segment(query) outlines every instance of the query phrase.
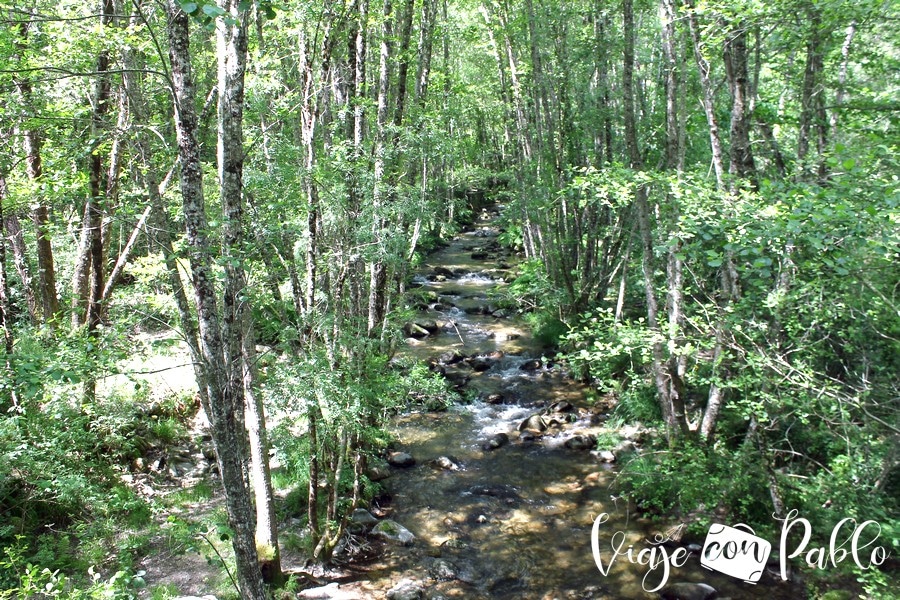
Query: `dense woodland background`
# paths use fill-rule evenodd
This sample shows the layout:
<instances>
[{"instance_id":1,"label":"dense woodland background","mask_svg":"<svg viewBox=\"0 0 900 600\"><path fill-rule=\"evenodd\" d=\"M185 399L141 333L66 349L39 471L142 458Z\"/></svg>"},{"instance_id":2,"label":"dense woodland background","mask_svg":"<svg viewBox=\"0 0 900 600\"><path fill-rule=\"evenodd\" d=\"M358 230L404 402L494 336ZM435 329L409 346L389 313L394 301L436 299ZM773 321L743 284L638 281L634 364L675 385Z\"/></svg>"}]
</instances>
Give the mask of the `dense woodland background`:
<instances>
[{"instance_id":1,"label":"dense woodland background","mask_svg":"<svg viewBox=\"0 0 900 600\"><path fill-rule=\"evenodd\" d=\"M149 527L168 505L142 496L120 476L152 443L181 435L194 398L150 399L151 389L103 387L102 382L161 332L177 330L187 346L216 447L242 596L261 599L280 578L273 486L301 486L310 556L327 561L352 509L372 493L362 465L385 444L384 419L410 401L410 389L449 399L441 381L422 367L387 368L415 302L410 270L486 203L502 206L503 242L525 256L504 301L525 315L550 352L616 404L615 418L658 427L658 448L622 467L622 489L648 511L705 525L715 516L762 525L796 507L826 543L833 524L846 517L877 520L895 558L898 547L900 316L898 293L900 90L899 5L881 0L696 1L408 0L317 2L134 0L28 2L0 4L0 324L5 342L0 353L0 597L25 597L37 591L69 597L126 597L137 584L131 561L148 549ZM820 573L809 585L811 596L840 580L867 597L890 597L896 559L877 569ZM265 411L291 414L293 429L266 429ZM270 444L291 473L272 476L267 459Z\"/></svg>"}]
</instances>

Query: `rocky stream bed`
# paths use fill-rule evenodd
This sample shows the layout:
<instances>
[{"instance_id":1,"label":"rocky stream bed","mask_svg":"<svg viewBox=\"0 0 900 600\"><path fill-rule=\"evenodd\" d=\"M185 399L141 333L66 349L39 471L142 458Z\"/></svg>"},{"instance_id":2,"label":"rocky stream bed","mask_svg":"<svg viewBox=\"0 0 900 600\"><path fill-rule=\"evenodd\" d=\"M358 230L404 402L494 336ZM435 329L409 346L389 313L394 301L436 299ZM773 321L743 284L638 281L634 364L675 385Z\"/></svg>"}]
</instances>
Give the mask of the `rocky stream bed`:
<instances>
[{"instance_id":1,"label":"rocky stream bed","mask_svg":"<svg viewBox=\"0 0 900 600\"><path fill-rule=\"evenodd\" d=\"M514 312L498 308L493 292L508 282L516 259L497 244L496 214L485 209L473 227L430 256L413 281L425 298L418 316L406 326L408 355L427 362L471 400L440 412L414 412L397 417L392 430L399 443L371 473L387 490L377 506L354 513L352 545L367 558L348 561L330 571L321 571L298 598L346 600L532 599L537 600L668 598L688 600L766 598L774 600L804 597L799 586L781 581L771 563L755 586L700 567L701 540L681 539L677 522L662 525L642 517L614 490L618 466L632 453L641 452L650 432L639 426L620 428L613 437L605 426L609 405L587 402L587 390L546 357ZM600 515L607 515L593 534L603 569L598 568L592 550L592 527ZM293 564L286 554L285 569L308 573L307 565ZM618 439L609 447L598 446L598 439ZM685 560L664 569L675 554ZM172 468L191 469L187 461Z\"/></svg>"}]
</instances>

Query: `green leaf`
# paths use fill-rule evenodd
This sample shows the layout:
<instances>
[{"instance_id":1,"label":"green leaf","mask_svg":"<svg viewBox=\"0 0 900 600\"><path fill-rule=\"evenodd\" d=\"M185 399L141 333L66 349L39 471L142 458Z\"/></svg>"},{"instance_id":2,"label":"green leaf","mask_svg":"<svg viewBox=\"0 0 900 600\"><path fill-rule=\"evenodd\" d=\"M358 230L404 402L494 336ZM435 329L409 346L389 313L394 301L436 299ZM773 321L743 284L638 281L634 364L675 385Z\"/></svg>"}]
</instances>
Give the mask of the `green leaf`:
<instances>
[{"instance_id":1,"label":"green leaf","mask_svg":"<svg viewBox=\"0 0 900 600\"><path fill-rule=\"evenodd\" d=\"M849 159L844 160L842 164L843 168L847 170L852 170L856 165L856 160L852 158L847 158Z\"/></svg>"},{"instance_id":2,"label":"green leaf","mask_svg":"<svg viewBox=\"0 0 900 600\"><path fill-rule=\"evenodd\" d=\"M198 4L195 2L184 2L180 4L183 11L189 15L193 15L198 9Z\"/></svg>"},{"instance_id":3,"label":"green leaf","mask_svg":"<svg viewBox=\"0 0 900 600\"><path fill-rule=\"evenodd\" d=\"M204 4L202 11L211 18L215 18L225 14L225 11L217 5Z\"/></svg>"}]
</instances>

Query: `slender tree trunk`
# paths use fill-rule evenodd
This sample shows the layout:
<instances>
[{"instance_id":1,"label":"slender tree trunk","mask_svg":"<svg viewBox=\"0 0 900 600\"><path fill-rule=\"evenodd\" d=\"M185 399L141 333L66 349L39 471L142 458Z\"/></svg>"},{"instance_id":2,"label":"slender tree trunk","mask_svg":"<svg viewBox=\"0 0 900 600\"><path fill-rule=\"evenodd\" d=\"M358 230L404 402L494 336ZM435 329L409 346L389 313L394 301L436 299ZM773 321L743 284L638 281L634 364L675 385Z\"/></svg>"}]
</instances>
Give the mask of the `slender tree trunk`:
<instances>
[{"instance_id":1,"label":"slender tree trunk","mask_svg":"<svg viewBox=\"0 0 900 600\"><path fill-rule=\"evenodd\" d=\"M166 7L168 15L169 51L175 100L175 117L180 159L182 199L203 359L207 378L198 384L206 384L213 436L230 524L235 533L232 542L236 557L238 581L243 599L264 600L267 596L255 546L255 516L244 472L247 456L246 432L243 421L243 378L234 379L231 375L235 365L226 362L226 344L219 318L212 264L212 248L207 236L208 227L204 203L199 146L196 138L198 126L195 108L195 96L189 49L188 19L175 0L168 0ZM225 123L221 135L225 137L220 151L225 219L229 228L240 225L239 211L235 212L235 202L239 207L242 152L240 144L240 122L243 93L243 59L247 39L242 30L246 15L238 15L234 26L226 25L231 31L219 32L226 39L221 53L223 84L220 112L224 120L237 119L237 123ZM232 232L225 232L230 244L238 242ZM233 281L228 283L229 292L237 291ZM236 251L233 246L226 245L224 250L229 253ZM239 298L233 297L227 300L233 304ZM239 146L233 148L236 135ZM234 199L235 186L238 197Z\"/></svg>"},{"instance_id":2,"label":"slender tree trunk","mask_svg":"<svg viewBox=\"0 0 900 600\"><path fill-rule=\"evenodd\" d=\"M4 224L12 251L14 264L22 285L23 292L25 296L30 318L33 323L40 323L41 308L38 303L33 280L27 258L27 251L22 227L18 218L14 213L4 218Z\"/></svg>"},{"instance_id":3,"label":"slender tree trunk","mask_svg":"<svg viewBox=\"0 0 900 600\"><path fill-rule=\"evenodd\" d=\"M240 10L236 1L224 0L223 7L233 21L217 21L218 92L218 170L223 219L222 235L223 255L228 258L225 265L222 330L225 366L233 399L234 414L228 416L236 421L236 429L245 423L249 434L250 466L256 502L255 545L250 547L248 539L242 541L240 550L235 543L235 553L243 552L244 556L238 558L239 569L245 570L241 586L245 596L254 596L259 585L258 576L268 583L280 582L282 577L274 511L274 501L269 470L264 410L255 392L256 356L243 256L245 251L243 180L243 138L244 85L247 59L249 9ZM244 430L234 432L236 444L244 441ZM241 515L249 507L242 496L239 508ZM241 558L248 563L241 565Z\"/></svg>"},{"instance_id":4,"label":"slender tree trunk","mask_svg":"<svg viewBox=\"0 0 900 600\"><path fill-rule=\"evenodd\" d=\"M654 286L653 235L650 222L647 185L639 184L635 192L635 204L643 253L642 266L647 307L647 322L653 336L651 372L656 386L658 398L665 423L668 441L672 444L680 433L686 433L687 428L683 406L675 406L680 398L673 398L669 385L670 377L667 367L665 353L659 330L658 317L658 303ZM642 160L638 146L634 102L633 79L635 57L634 52L635 35L633 5L632 0L623 0L623 32L624 38L623 89L625 139L631 168L642 169Z\"/></svg>"},{"instance_id":5,"label":"slender tree trunk","mask_svg":"<svg viewBox=\"0 0 900 600\"><path fill-rule=\"evenodd\" d=\"M419 60L416 74L415 87L415 96L418 104L423 107L427 97L428 86L430 78L434 28L436 17L436 0L423 0L422 4L420 24L420 34L417 49Z\"/></svg>"},{"instance_id":6,"label":"slender tree trunk","mask_svg":"<svg viewBox=\"0 0 900 600\"><path fill-rule=\"evenodd\" d=\"M251 459L251 482L253 487L256 513L256 527L255 542L263 578L270 585L280 585L284 577L282 571L274 500L269 459L269 448L264 405L256 390L257 370L257 356L250 312L245 309L243 315L242 355L244 392L246 408L246 420L249 438Z\"/></svg>"},{"instance_id":7,"label":"slender tree trunk","mask_svg":"<svg viewBox=\"0 0 900 600\"><path fill-rule=\"evenodd\" d=\"M106 127L104 122L108 112L111 96L111 85L109 73L111 62L109 51L103 48L98 54L95 66L97 77L93 94L91 121L91 135L94 144L89 161L89 196L85 204L81 232L81 240L72 281L72 327L77 328L86 323L92 332L100 322L100 304L103 288L104 268L102 235L103 207L106 188L102 154L100 150L100 140ZM104 0L101 26L110 26L115 10L112 0Z\"/></svg>"},{"instance_id":8,"label":"slender tree trunk","mask_svg":"<svg viewBox=\"0 0 900 600\"><path fill-rule=\"evenodd\" d=\"M838 114L843 104L846 91L846 83L851 46L856 33L856 22L854 19L847 27L845 33L845 38L841 48L841 64L839 69L837 89L835 95L834 108L831 112L830 119L830 136L833 141L838 137Z\"/></svg>"},{"instance_id":9,"label":"slender tree trunk","mask_svg":"<svg viewBox=\"0 0 900 600\"><path fill-rule=\"evenodd\" d=\"M152 226L152 234L145 228L150 245L160 247L179 318L182 336L190 352L202 408L207 416L211 414L207 392L206 377L197 328L184 287L172 240L174 228L168 217L161 194L166 182L160 184L157 170L151 157L153 153L148 134L143 132L135 137L135 150L142 163L143 182L148 196L148 211L145 211L146 219ZM123 74L123 84L135 122L147 122L149 110L138 75L143 65L139 60L140 56L127 51L123 57L126 68ZM138 26L146 21L139 5L132 19L132 26ZM115 280L115 267L107 283L108 291L104 291L105 297L111 294ZM130 253L125 247L116 266L125 264Z\"/></svg>"},{"instance_id":10,"label":"slender tree trunk","mask_svg":"<svg viewBox=\"0 0 900 600\"><path fill-rule=\"evenodd\" d=\"M756 173L750 138L750 107L752 101L748 68L748 54L746 30L742 24L737 24L726 39L724 51L724 63L732 99L730 135L730 161L729 172L734 181L741 180L749 180L755 189L757 186L755 179Z\"/></svg>"},{"instance_id":11,"label":"slender tree trunk","mask_svg":"<svg viewBox=\"0 0 900 600\"><path fill-rule=\"evenodd\" d=\"M308 525L312 539L313 544L317 546L321 535L319 523L319 466L320 448L318 432L318 428L321 412L317 403L317 399L313 399L307 410L309 450L309 476L307 506Z\"/></svg>"},{"instance_id":12,"label":"slender tree trunk","mask_svg":"<svg viewBox=\"0 0 900 600\"><path fill-rule=\"evenodd\" d=\"M38 295L42 312L41 317L45 323L54 323L60 310L56 287L56 276L49 224L49 209L40 190L43 169L41 153L43 142L40 130L28 127L23 133L26 162L26 171L30 180L36 183L36 195L32 203L32 219L36 230L38 271ZM31 110L35 110L35 105L31 81L26 77L17 77L13 79L21 96L23 105ZM21 51L26 50L28 32L32 23L24 21L19 24L19 36L16 41L17 48ZM19 263L19 256L14 245L17 267ZM37 320L37 310L33 314Z\"/></svg>"},{"instance_id":13,"label":"slender tree trunk","mask_svg":"<svg viewBox=\"0 0 900 600\"><path fill-rule=\"evenodd\" d=\"M415 0L405 0L401 16L398 52L397 83L393 123L398 129L395 136L399 136L399 126L402 125L407 95L409 63L409 50L411 39Z\"/></svg>"},{"instance_id":14,"label":"slender tree trunk","mask_svg":"<svg viewBox=\"0 0 900 600\"><path fill-rule=\"evenodd\" d=\"M680 228L680 209L678 196L667 192L667 202L670 206L673 239L669 241L667 261L667 295L666 308L668 316L668 329L667 334L669 358L668 365L669 395L675 415L684 415L684 379L687 369L687 358L683 350L683 315L684 311L682 243ZM678 108L680 82L676 38L677 9L673 0L663 0L663 47L666 81L666 141L665 156L666 168L675 172L680 177L683 170L683 129ZM679 418L679 425L686 432L686 418Z\"/></svg>"},{"instance_id":15,"label":"slender tree trunk","mask_svg":"<svg viewBox=\"0 0 900 600\"><path fill-rule=\"evenodd\" d=\"M4 173L0 173L0 332L3 338L3 354L0 363L0 373L5 384L0 387L0 414L7 414L9 408L18 406L13 365L14 338L12 328L12 319L10 311L8 282L6 276L6 230L4 225L3 202L7 195L7 185Z\"/></svg>"},{"instance_id":16,"label":"slender tree trunk","mask_svg":"<svg viewBox=\"0 0 900 600\"><path fill-rule=\"evenodd\" d=\"M724 190L724 164L722 146L717 119L715 114L714 91L710 76L710 65L703 53L703 46L700 35L700 30L695 11L694 0L686 0L687 13L694 54L698 69L703 94L702 102L708 125L712 155L712 162L718 188Z\"/></svg>"},{"instance_id":17,"label":"slender tree trunk","mask_svg":"<svg viewBox=\"0 0 900 600\"><path fill-rule=\"evenodd\" d=\"M382 214L386 196L385 189L387 180L385 171L387 150L386 128L388 115L388 99L391 69L392 9L391 0L384 0L383 22L380 49L376 126L374 145L373 193L373 237L376 247L375 256L369 266L370 283L369 292L368 331L371 335L381 323L384 316L385 293L387 278L386 268L383 255L384 218Z\"/></svg>"}]
</instances>

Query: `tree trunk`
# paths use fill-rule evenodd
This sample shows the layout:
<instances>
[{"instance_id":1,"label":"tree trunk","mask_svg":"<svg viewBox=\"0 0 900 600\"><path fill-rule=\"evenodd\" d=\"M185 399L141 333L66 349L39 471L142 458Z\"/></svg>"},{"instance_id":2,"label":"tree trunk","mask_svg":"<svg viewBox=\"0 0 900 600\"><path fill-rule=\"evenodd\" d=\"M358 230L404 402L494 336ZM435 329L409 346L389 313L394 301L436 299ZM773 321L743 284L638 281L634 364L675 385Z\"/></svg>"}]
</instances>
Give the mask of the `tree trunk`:
<instances>
[{"instance_id":1,"label":"tree trunk","mask_svg":"<svg viewBox=\"0 0 900 600\"><path fill-rule=\"evenodd\" d=\"M854 20L846 27L845 38L841 48L841 64L839 69L837 89L835 95L834 108L831 112L830 119L830 136L832 140L836 140L838 133L838 114L843 104L846 91L846 83L850 52L852 43L856 32L856 21Z\"/></svg>"},{"instance_id":2,"label":"tree trunk","mask_svg":"<svg viewBox=\"0 0 900 600\"><path fill-rule=\"evenodd\" d=\"M7 195L7 187L5 174L0 173L0 332L3 338L3 355L0 361L0 371L3 375L2 381L7 382L0 387L0 414L7 414L10 408L18 406L13 365L13 357L14 341L9 301L9 290L6 275L6 230L4 225L3 202Z\"/></svg>"},{"instance_id":3,"label":"tree trunk","mask_svg":"<svg viewBox=\"0 0 900 600\"><path fill-rule=\"evenodd\" d=\"M399 136L399 127L403 121L407 92L407 83L409 67L409 50L412 30L415 0L406 0L401 16L399 44L397 55L399 60L397 71L397 83L393 124L398 128L395 136Z\"/></svg>"},{"instance_id":4,"label":"tree trunk","mask_svg":"<svg viewBox=\"0 0 900 600\"><path fill-rule=\"evenodd\" d=\"M267 596L255 546L255 517L244 471L247 455L246 433L243 424L243 379L229 376L235 365L226 363L226 343L233 346L233 340L224 340L218 312L212 264L212 248L207 236L208 229L203 194L199 144L196 138L198 125L195 108L195 96L189 49L188 18L175 0L167 0L169 47L175 107L175 118L180 160L183 207L204 366L206 377L202 384L206 386L209 401L213 440L225 495L226 511L235 534L232 540L236 559L238 581L243 599L264 600ZM240 216L235 213L235 202L239 203L242 150L240 143L234 148L234 134L240 135L240 123L243 94L243 53L246 49L246 37L241 34L245 15L239 15L235 26L220 24L232 31L221 31L219 37L227 38L219 57L223 63L220 74L224 77L220 112L224 121L237 120L223 124L220 154L223 177L226 222ZM228 232L229 242L235 243L234 232ZM233 293L237 289L233 281L228 286ZM236 248L225 246L224 252L233 252ZM240 226L239 219L228 226ZM236 185L238 198L233 197Z\"/></svg>"},{"instance_id":5,"label":"tree trunk","mask_svg":"<svg viewBox=\"0 0 900 600\"><path fill-rule=\"evenodd\" d=\"M241 526L249 530L255 524L254 544L250 543L249 531L236 533L235 548L244 597L255 597L257 593L266 591L258 578L270 583L279 582L282 578L274 513L274 502L269 471L264 411L255 393L255 349L244 264L243 133L244 86L247 57L249 9L240 9L236 1L226 0L221 4L232 20L217 21L218 97L218 174L223 215L222 238L222 253L225 259L222 331L224 358L233 413L218 416L233 427L234 445L245 443L245 425L249 433L250 464L256 501L256 515ZM233 518L245 518L247 509L251 509L248 494L241 494L239 501L234 501ZM245 421L245 410L250 419Z\"/></svg>"},{"instance_id":6,"label":"tree trunk","mask_svg":"<svg viewBox=\"0 0 900 600\"><path fill-rule=\"evenodd\" d=\"M415 87L415 96L418 104L423 107L426 100L431 68L434 26L436 18L436 0L423 0L422 5L420 24L420 35L417 48L417 54L419 59L416 76Z\"/></svg>"},{"instance_id":7,"label":"tree trunk","mask_svg":"<svg viewBox=\"0 0 900 600\"><path fill-rule=\"evenodd\" d=\"M37 194L32 203L32 219L36 230L38 270L38 295L42 312L41 317L45 323L54 323L60 309L57 294L55 269L49 225L49 210L40 191L40 185L36 185ZM30 180L39 184L43 175L41 151L43 143L40 131L29 127L23 133L26 162L26 171ZM35 110L35 106L31 81L26 77L14 77L14 82L21 96L23 105L31 110ZM16 47L21 51L26 50L28 31L31 23L23 20L19 26L19 35L16 41ZM19 266L19 255L14 244L17 267ZM32 313L37 320L37 310ZM20 270L20 275L25 271Z\"/></svg>"},{"instance_id":8,"label":"tree trunk","mask_svg":"<svg viewBox=\"0 0 900 600\"><path fill-rule=\"evenodd\" d=\"M373 189L372 193L373 209L373 238L375 246L375 255L369 265L370 282L368 316L368 332L371 336L381 324L384 314L385 289L387 280L383 245L384 227L383 206L386 196L385 190L387 178L385 173L387 149L386 128L388 116L388 99L391 69L392 7L391 0L384 0L383 20L380 50L376 124L374 147Z\"/></svg>"},{"instance_id":9,"label":"tree trunk","mask_svg":"<svg viewBox=\"0 0 900 600\"><path fill-rule=\"evenodd\" d=\"M15 267L22 285L23 292L25 296L30 318L33 323L39 323L41 314L34 288L34 284L27 258L27 251L22 228L18 218L14 213L4 218L4 225L13 254L13 259Z\"/></svg>"},{"instance_id":10,"label":"tree trunk","mask_svg":"<svg viewBox=\"0 0 900 600\"><path fill-rule=\"evenodd\" d=\"M694 0L686 0L689 27L695 58L698 68L703 95L702 102L708 125L713 167L715 173L718 189L724 189L724 161L717 119L715 114L714 91L710 76L710 65L703 53L703 45L701 41L699 26L695 12Z\"/></svg>"},{"instance_id":11,"label":"tree trunk","mask_svg":"<svg viewBox=\"0 0 900 600\"><path fill-rule=\"evenodd\" d=\"M756 172L750 137L750 106L752 102L748 69L748 50L746 40L746 31L742 24L736 24L726 39L724 51L724 64L732 99L730 135L730 161L729 172L734 181L741 180L749 180L754 189L758 187L755 178Z\"/></svg>"},{"instance_id":12,"label":"tree trunk","mask_svg":"<svg viewBox=\"0 0 900 600\"><path fill-rule=\"evenodd\" d=\"M808 158L812 134L815 129L817 155L815 169L818 177L823 180L826 175L825 153L827 142L827 130L828 122L824 103L825 89L821 81L824 68L821 16L816 8L809 8L810 31L807 46L806 64L801 94L801 108L797 152L800 174L807 172L809 164Z\"/></svg>"},{"instance_id":13,"label":"tree trunk","mask_svg":"<svg viewBox=\"0 0 900 600\"><path fill-rule=\"evenodd\" d=\"M671 445L680 434L688 433L682 398L673 394L669 384L672 375L668 371L666 358L658 323L658 304L654 285L653 234L650 222L650 208L648 204L648 191L645 184L639 184L635 192L635 203L642 248L642 266L647 307L647 322L653 336L651 371L657 391L658 399L666 426L667 437ZM623 0L623 33L624 37L623 88L625 138L630 165L634 169L642 169L642 160L638 146L634 102L633 80L634 66L634 48L635 38L633 5L632 0Z\"/></svg>"}]
</instances>

